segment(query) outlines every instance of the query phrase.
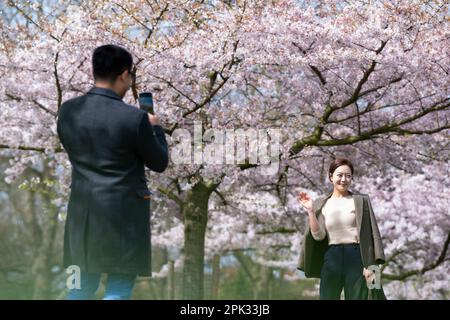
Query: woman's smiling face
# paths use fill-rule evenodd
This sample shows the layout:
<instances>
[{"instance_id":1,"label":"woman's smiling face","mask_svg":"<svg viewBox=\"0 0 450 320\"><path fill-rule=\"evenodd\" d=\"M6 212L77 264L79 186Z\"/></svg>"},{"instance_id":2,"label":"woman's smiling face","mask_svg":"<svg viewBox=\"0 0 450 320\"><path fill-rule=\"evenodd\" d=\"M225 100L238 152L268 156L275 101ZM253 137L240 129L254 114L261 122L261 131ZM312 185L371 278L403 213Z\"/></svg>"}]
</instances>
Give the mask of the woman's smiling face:
<instances>
[{"instance_id":1,"label":"woman's smiling face","mask_svg":"<svg viewBox=\"0 0 450 320\"><path fill-rule=\"evenodd\" d=\"M342 165L337 168L336 169L330 177L331 181L333 184L333 188L339 190L340 192L345 191L347 191L352 181L352 173L350 167L346 165Z\"/></svg>"}]
</instances>

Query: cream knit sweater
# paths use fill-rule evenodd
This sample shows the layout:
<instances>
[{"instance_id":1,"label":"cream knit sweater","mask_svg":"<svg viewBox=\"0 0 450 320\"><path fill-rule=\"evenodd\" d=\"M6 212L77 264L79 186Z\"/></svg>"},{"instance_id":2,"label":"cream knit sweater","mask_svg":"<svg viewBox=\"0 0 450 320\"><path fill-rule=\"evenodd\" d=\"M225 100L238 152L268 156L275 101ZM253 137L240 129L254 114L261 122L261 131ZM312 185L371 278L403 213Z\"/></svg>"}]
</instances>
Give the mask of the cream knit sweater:
<instances>
[{"instance_id":1,"label":"cream knit sweater","mask_svg":"<svg viewBox=\"0 0 450 320\"><path fill-rule=\"evenodd\" d=\"M318 232L312 232L312 235L315 240L323 240L327 234L330 245L335 244L340 244L359 243L358 231L356 225L355 206L353 198L351 195L345 197L330 197L322 208L321 212L318 216L319 228Z\"/></svg>"}]
</instances>

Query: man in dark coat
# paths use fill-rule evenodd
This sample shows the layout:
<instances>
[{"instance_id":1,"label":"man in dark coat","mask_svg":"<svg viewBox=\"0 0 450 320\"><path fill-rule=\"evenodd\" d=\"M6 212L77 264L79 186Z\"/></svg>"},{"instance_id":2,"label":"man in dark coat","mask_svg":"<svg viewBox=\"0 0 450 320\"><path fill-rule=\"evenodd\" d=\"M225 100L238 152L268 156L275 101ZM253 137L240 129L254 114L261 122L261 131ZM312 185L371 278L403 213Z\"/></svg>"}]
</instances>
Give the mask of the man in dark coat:
<instances>
[{"instance_id":1,"label":"man in dark coat","mask_svg":"<svg viewBox=\"0 0 450 320\"><path fill-rule=\"evenodd\" d=\"M64 243L64 266L77 266L81 271L81 288L71 290L67 299L88 299L92 298L98 286L101 273L108 273L108 280L105 299L126 299L130 298L136 275L151 275L150 208L150 192L147 187L145 172L145 166L156 172L163 172L168 164L168 150L163 129L160 125L157 117L125 103L121 100L131 86L134 75L131 53L120 47L108 44L95 49L92 60L95 86L86 94L63 103L58 114L57 129L60 140L69 157L72 167L72 181L65 228Z\"/></svg>"}]
</instances>

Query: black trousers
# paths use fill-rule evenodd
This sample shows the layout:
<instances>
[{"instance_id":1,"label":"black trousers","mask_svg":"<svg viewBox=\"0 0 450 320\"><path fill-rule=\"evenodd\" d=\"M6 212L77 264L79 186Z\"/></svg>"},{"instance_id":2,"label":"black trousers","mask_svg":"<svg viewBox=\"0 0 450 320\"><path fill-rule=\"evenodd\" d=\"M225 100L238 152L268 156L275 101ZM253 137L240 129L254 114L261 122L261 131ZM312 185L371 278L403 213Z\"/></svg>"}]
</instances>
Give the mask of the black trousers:
<instances>
[{"instance_id":1,"label":"black trousers","mask_svg":"<svg viewBox=\"0 0 450 320\"><path fill-rule=\"evenodd\" d=\"M338 245L330 245L324 256L324 263L321 271L320 292L320 300L339 300L343 288L346 300L367 300L368 296L368 290L363 272L364 267L362 263L359 244L342 244Z\"/></svg>"}]
</instances>

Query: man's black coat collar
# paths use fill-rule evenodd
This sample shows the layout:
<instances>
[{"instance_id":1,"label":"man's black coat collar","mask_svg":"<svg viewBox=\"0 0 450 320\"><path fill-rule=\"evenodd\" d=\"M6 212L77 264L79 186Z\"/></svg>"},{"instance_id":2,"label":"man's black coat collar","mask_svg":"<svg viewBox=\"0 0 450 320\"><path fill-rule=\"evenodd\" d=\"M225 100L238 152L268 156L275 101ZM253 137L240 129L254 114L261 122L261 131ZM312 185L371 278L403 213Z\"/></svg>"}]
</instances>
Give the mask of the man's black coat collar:
<instances>
[{"instance_id":1,"label":"man's black coat collar","mask_svg":"<svg viewBox=\"0 0 450 320\"><path fill-rule=\"evenodd\" d=\"M111 89L96 87L94 87L88 91L88 94L96 94L106 96L114 99L121 100L123 99L116 93Z\"/></svg>"}]
</instances>

